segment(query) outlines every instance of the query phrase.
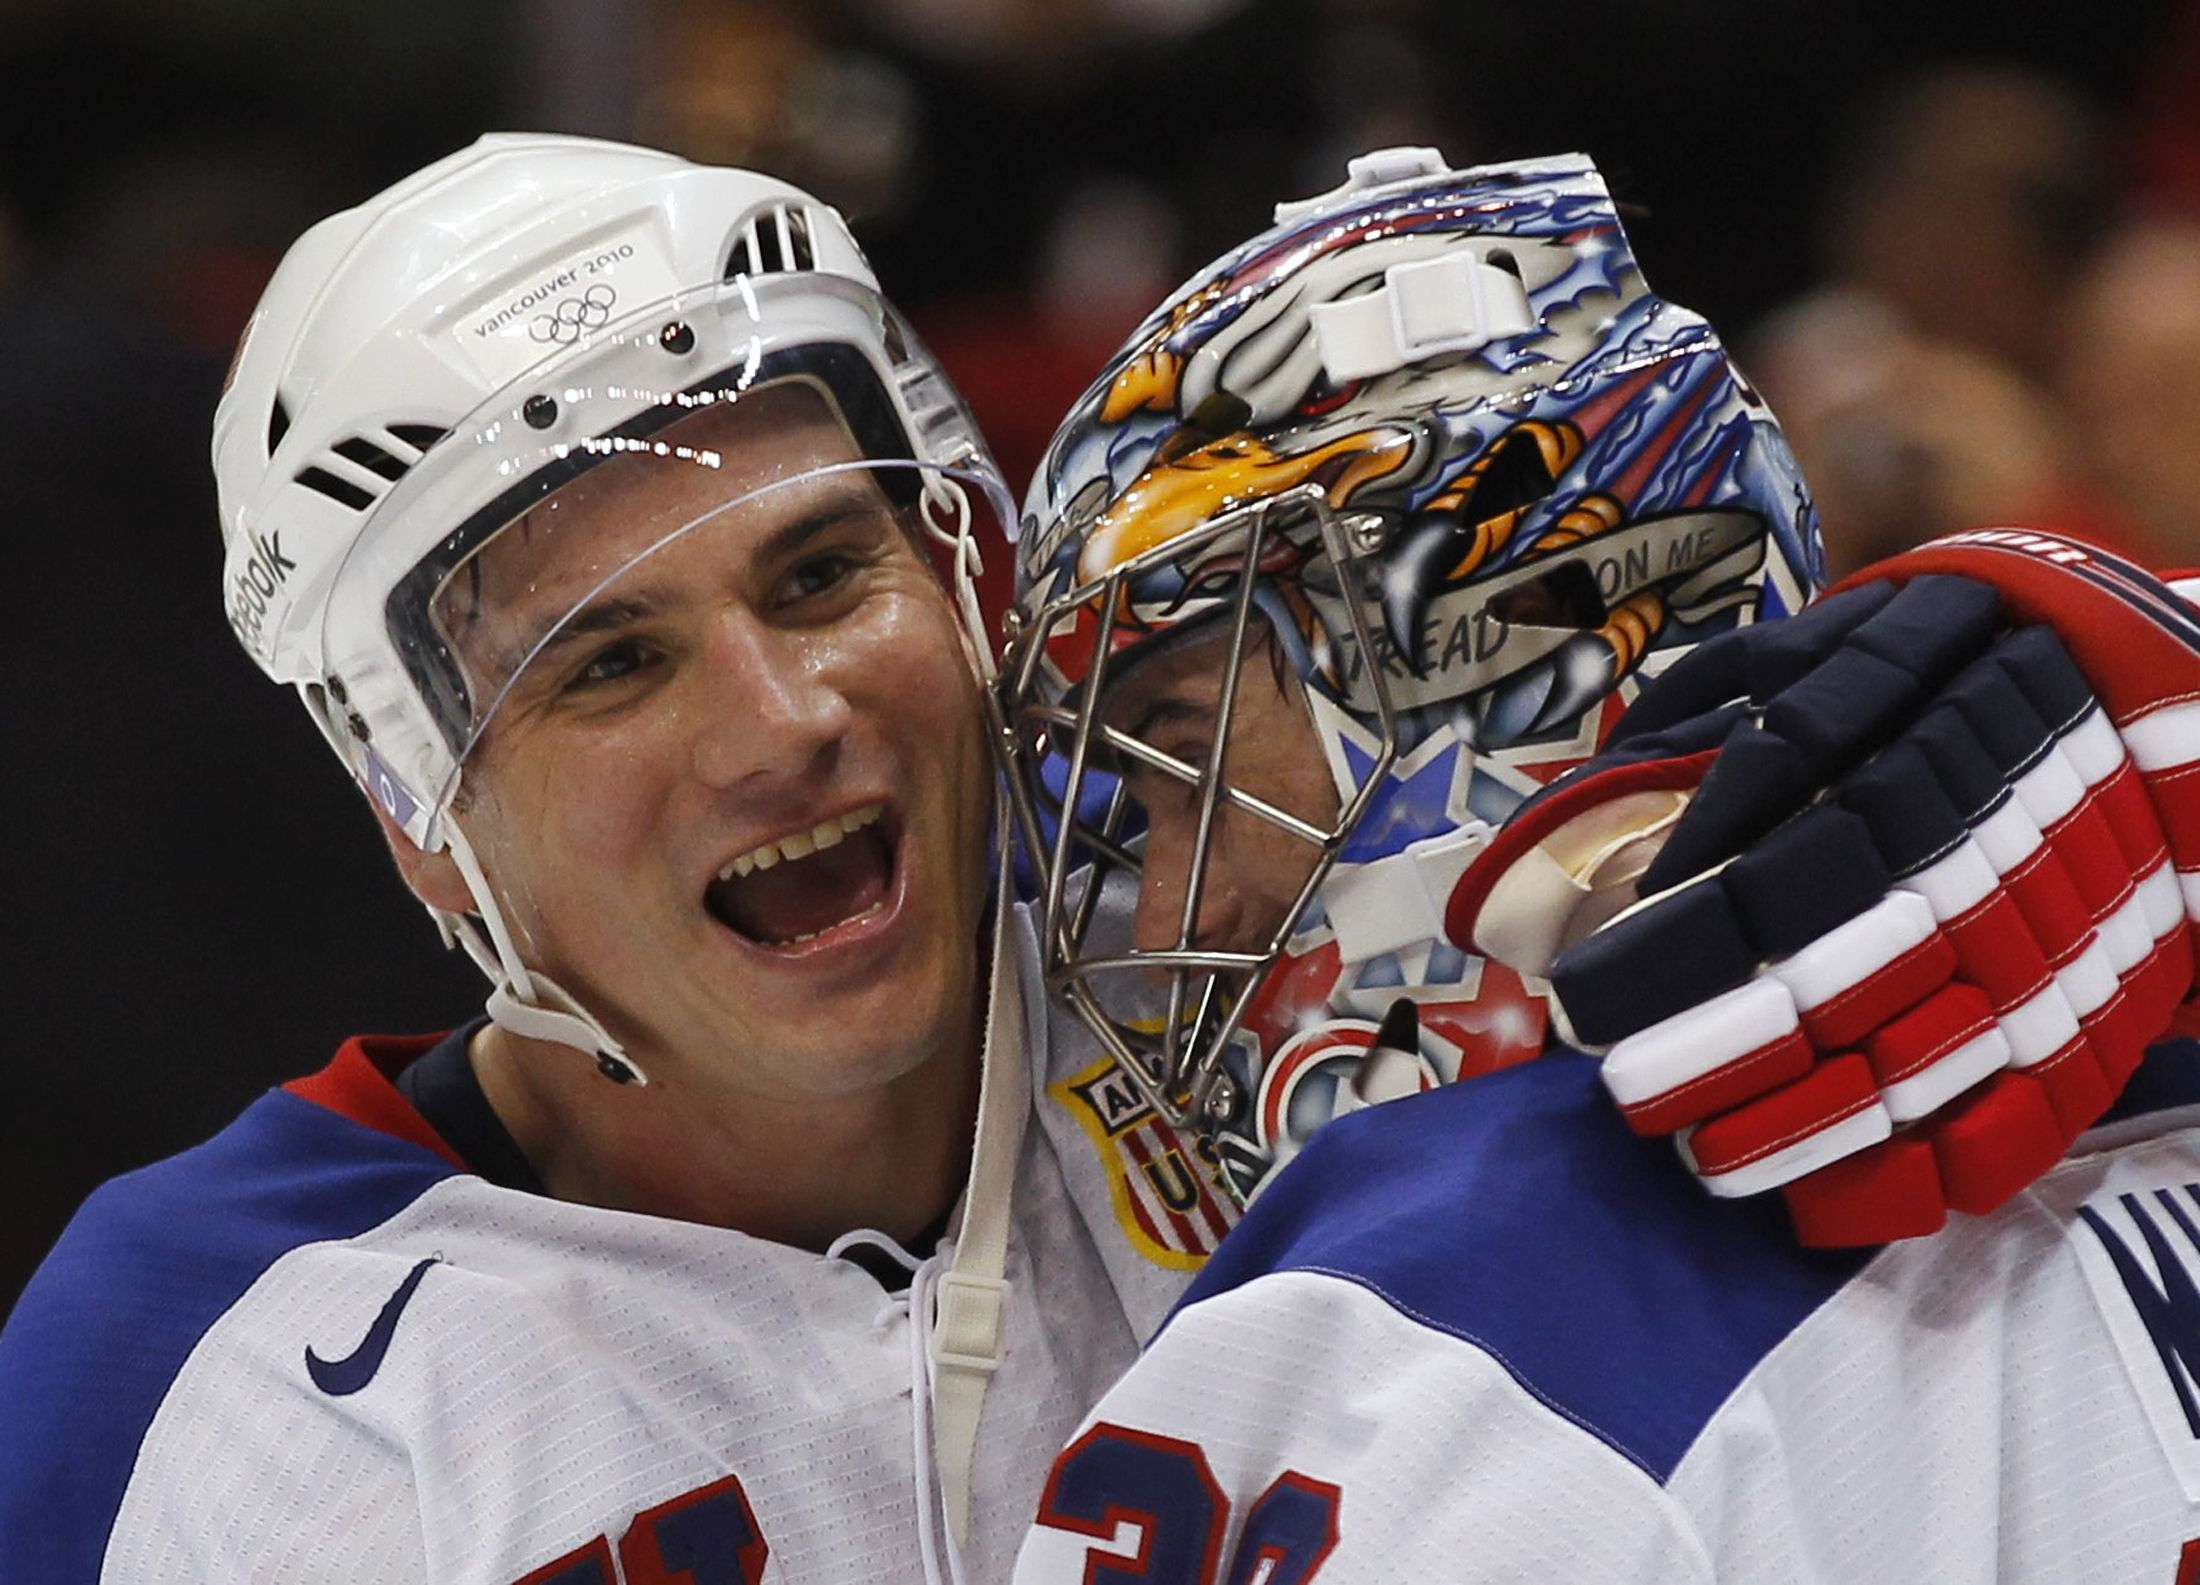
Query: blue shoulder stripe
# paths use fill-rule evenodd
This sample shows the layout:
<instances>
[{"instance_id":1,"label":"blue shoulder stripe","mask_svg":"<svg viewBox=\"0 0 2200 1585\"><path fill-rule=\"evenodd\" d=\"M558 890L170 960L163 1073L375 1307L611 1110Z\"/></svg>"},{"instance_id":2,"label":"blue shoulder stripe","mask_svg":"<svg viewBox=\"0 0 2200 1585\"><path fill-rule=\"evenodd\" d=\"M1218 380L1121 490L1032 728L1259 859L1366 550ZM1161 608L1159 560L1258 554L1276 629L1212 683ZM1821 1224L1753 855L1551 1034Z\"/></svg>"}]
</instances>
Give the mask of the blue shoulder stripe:
<instances>
[{"instance_id":1,"label":"blue shoulder stripe","mask_svg":"<svg viewBox=\"0 0 2200 1585\"><path fill-rule=\"evenodd\" d=\"M0 1336L0 1549L10 1576L57 1585L94 1585L142 1441L175 1376L205 1333L283 1253L305 1244L354 1236L388 1219L455 1169L417 1145L365 1128L309 1101L278 1090L264 1096L212 1141L103 1186L88 1199L29 1284Z\"/></svg>"},{"instance_id":2,"label":"blue shoulder stripe","mask_svg":"<svg viewBox=\"0 0 2200 1585\"><path fill-rule=\"evenodd\" d=\"M1763 1356L1860 1270L1873 1252L1800 1249L1776 1197L1724 1202L1709 1196L1676 1161L1671 1144L1629 1134L1602 1088L1593 1058L1557 1052L1531 1062L1349 1115L1329 1125L1269 1184L1181 1300L1185 1307L1273 1272L1317 1272L1362 1285L1423 1325L1482 1348L1527 1390L1664 1482L1713 1414Z\"/></svg>"}]
</instances>

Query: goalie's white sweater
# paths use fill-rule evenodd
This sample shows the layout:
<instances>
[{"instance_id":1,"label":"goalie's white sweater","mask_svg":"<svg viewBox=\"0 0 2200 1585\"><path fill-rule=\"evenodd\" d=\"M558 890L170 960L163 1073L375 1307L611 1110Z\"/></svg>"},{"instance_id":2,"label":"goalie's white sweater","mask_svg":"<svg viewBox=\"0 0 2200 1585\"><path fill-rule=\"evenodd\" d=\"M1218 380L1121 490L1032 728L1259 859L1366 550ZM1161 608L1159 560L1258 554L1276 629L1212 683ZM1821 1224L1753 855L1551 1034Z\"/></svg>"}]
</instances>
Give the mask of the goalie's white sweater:
<instances>
[{"instance_id":1,"label":"goalie's white sweater","mask_svg":"<svg viewBox=\"0 0 2200 1585\"><path fill-rule=\"evenodd\" d=\"M1799 1251L1775 1201L1712 1201L1658 1142L1627 1134L1586 1059L1566 1053L1339 1119L1266 1189L1138 1365L1097 1407L1055 1467L1017 1578L1029 1585L1082 1578L1281 1585L1438 1581L2087 1582L2188 1585L2200 1566L2200 1050L2183 1041L2155 1048L2116 1110L2057 1169L1988 1218L1955 1217L1936 1236L1862 1252Z\"/></svg>"},{"instance_id":2,"label":"goalie's white sweater","mask_svg":"<svg viewBox=\"0 0 2200 1585\"><path fill-rule=\"evenodd\" d=\"M317 1078L268 1094L209 1144L101 1189L48 1260L0 1340L0 1579L47 1585L513 1585L702 1585L921 1580L930 1494L922 1360L908 1308L855 1264L708 1227L576 1205L487 1183L460 1168L386 1075L424 1042L354 1042ZM976 1423L967 1579L1005 1579L1050 1456L1164 1313L1218 1227L1192 1226L1211 1199L1155 1233L1080 1107L1129 1092L1068 1019L1043 1020L1026 937L1026 1020L1005 1045L1053 1052L1051 1072L1018 1070L1021 1095L1001 1362ZM1172 1148L1153 1116L1118 1104L1109 1121L1152 1160ZM1188 1200L1179 1158L1170 1192Z\"/></svg>"}]
</instances>

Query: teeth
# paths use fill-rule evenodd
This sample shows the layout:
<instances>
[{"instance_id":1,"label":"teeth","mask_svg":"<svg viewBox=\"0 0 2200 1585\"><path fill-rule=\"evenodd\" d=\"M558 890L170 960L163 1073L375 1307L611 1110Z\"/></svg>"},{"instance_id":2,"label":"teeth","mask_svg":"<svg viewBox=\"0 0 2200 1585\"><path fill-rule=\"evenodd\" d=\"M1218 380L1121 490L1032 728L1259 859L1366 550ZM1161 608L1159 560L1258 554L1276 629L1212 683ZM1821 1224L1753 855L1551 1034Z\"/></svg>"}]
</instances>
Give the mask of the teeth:
<instances>
[{"instance_id":1,"label":"teeth","mask_svg":"<svg viewBox=\"0 0 2200 1585\"><path fill-rule=\"evenodd\" d=\"M883 804L872 804L825 821L812 828L760 846L733 859L718 872L718 880L723 881L770 868L782 861L804 858L819 850L837 845L846 835L877 821L883 814Z\"/></svg>"},{"instance_id":2,"label":"teeth","mask_svg":"<svg viewBox=\"0 0 2200 1585\"><path fill-rule=\"evenodd\" d=\"M836 929L875 914L883 907L884 903L874 903L860 912L832 927ZM805 943L815 939L824 932L811 932L792 937L780 945L793 945Z\"/></svg>"}]
</instances>

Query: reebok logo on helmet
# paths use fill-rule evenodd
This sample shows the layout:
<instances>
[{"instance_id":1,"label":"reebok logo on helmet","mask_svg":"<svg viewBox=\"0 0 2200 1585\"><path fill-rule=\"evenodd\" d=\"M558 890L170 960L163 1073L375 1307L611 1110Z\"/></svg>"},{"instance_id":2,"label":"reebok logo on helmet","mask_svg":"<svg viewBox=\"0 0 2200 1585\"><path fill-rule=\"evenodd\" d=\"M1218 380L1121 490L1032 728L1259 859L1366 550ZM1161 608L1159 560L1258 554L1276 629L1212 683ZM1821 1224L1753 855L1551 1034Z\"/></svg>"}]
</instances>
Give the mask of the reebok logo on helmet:
<instances>
[{"instance_id":1,"label":"reebok logo on helmet","mask_svg":"<svg viewBox=\"0 0 2200 1585\"><path fill-rule=\"evenodd\" d=\"M234 631L245 645L256 648L269 601L287 581L288 573L296 569L296 563L280 552L280 530L264 537L255 529L249 535L252 552L243 570L232 580L227 616Z\"/></svg>"}]
</instances>

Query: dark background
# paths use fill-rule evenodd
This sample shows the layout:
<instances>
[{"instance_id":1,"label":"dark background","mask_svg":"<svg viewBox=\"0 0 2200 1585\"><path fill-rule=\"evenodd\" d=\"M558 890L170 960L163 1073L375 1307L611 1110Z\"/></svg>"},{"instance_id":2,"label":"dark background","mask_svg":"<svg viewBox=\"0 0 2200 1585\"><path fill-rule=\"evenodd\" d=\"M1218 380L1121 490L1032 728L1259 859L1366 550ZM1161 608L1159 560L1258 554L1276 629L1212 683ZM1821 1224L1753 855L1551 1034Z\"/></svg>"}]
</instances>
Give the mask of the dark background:
<instances>
[{"instance_id":1,"label":"dark background","mask_svg":"<svg viewBox=\"0 0 2200 1585\"><path fill-rule=\"evenodd\" d=\"M1335 185L1346 154L1384 142L1436 142L1458 163L1585 148L1631 206L1634 242L1653 283L1744 341L1840 270L1834 198L1894 154L1873 141L1880 108L1921 70L2021 67L2079 106L2098 136L2081 179L2008 198L2070 261L2136 207L2190 203L2195 27L2172 0L1991 7L1765 0L1579 0L1574 4L928 0L840 4L190 0L67 6L0 3L0 517L16 599L0 754L8 794L0 1311L85 1193L101 1179L206 1137L266 1086L317 1067L347 1034L446 1027L479 1006L472 966L445 953L390 869L364 808L295 705L237 652L222 622L206 433L226 357L275 256L303 226L494 127L626 135L791 176L849 211L884 280L969 390L1018 486L1055 416L1162 290L1265 222L1269 205ZM1953 248L1967 235L1958 193L1938 208Z\"/></svg>"}]
</instances>

